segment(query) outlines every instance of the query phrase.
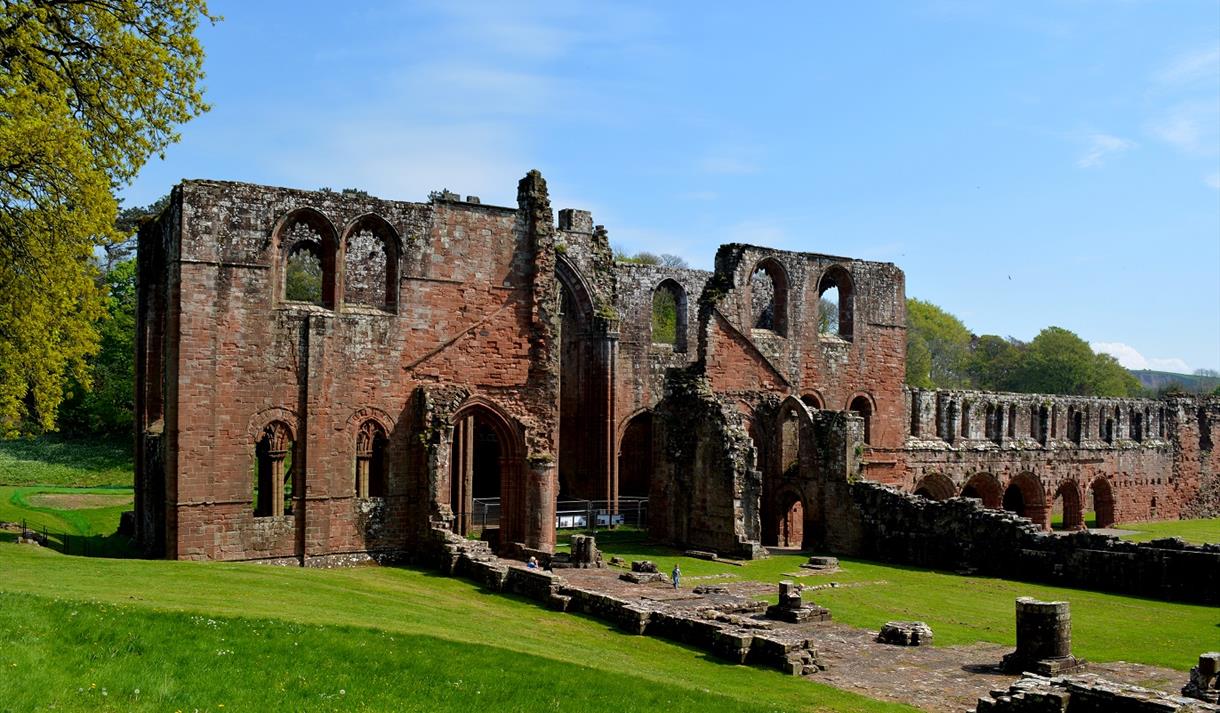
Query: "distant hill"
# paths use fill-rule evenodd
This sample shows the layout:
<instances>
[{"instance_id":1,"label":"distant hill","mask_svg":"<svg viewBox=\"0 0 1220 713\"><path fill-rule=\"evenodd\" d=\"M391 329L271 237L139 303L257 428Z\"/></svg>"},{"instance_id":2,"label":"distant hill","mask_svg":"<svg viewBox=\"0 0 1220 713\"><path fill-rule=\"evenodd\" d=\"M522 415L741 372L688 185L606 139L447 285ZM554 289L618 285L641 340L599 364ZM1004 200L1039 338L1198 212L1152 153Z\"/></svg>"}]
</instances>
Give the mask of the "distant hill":
<instances>
[{"instance_id":1,"label":"distant hill","mask_svg":"<svg viewBox=\"0 0 1220 713\"><path fill-rule=\"evenodd\" d=\"M1178 384L1183 391L1190 393L1211 393L1220 383L1220 377L1147 370L1129 370L1138 379L1144 388L1151 392L1157 392L1168 387L1172 384Z\"/></svg>"}]
</instances>

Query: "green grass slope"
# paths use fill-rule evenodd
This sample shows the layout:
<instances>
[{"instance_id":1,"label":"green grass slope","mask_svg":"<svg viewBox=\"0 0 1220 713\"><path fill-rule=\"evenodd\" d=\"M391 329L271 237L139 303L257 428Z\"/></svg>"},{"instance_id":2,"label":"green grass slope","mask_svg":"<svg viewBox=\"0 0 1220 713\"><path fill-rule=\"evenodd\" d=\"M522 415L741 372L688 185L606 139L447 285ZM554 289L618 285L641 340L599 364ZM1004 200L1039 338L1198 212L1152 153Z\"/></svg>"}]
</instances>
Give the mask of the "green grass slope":
<instances>
[{"instance_id":1,"label":"green grass slope","mask_svg":"<svg viewBox=\"0 0 1220 713\"><path fill-rule=\"evenodd\" d=\"M1220 543L1220 518L1208 519L1152 521L1148 522L1122 523L1115 526L1120 529L1135 531L1135 534L1126 535L1122 538L1134 541L1147 541L1159 538L1172 537L1179 537L1189 542L1198 544L1211 543Z\"/></svg>"},{"instance_id":2,"label":"green grass slope","mask_svg":"<svg viewBox=\"0 0 1220 713\"><path fill-rule=\"evenodd\" d=\"M20 646L0 646L0 709L96 710L101 696L85 691L103 688L119 698L112 710L381 710L558 710L909 711L907 707L883 703L768 670L723 664L701 651L647 637L632 637L594 619L548 611L535 603L484 591L470 583L419 570L371 567L319 570L239 564L120 560L68 557L43 549L0 544L0 606L0 642L31 642L28 656ZM78 629L69 612L97 618ZM199 624L199 617L216 619L217 625ZM363 697L341 702L334 695Z\"/></svg>"},{"instance_id":3,"label":"green grass slope","mask_svg":"<svg viewBox=\"0 0 1220 713\"><path fill-rule=\"evenodd\" d=\"M130 452L131 444L129 439L74 441L49 436L32 439L0 440L0 485L52 485L86 487L114 485L131 486L133 481L133 461Z\"/></svg>"}]
</instances>

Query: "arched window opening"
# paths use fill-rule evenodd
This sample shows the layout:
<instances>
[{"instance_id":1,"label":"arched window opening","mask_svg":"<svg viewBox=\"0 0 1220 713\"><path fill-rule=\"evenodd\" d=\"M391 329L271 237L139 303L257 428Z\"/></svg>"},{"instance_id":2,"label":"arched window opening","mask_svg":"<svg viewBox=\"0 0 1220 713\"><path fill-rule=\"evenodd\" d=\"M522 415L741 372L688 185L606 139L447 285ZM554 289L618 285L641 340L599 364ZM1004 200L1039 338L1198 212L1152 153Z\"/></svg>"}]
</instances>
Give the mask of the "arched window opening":
<instances>
[{"instance_id":1,"label":"arched window opening","mask_svg":"<svg viewBox=\"0 0 1220 713\"><path fill-rule=\"evenodd\" d=\"M1130 423L1131 438L1138 442L1142 442L1144 438L1143 422L1143 414L1134 410L1131 412Z\"/></svg>"},{"instance_id":2,"label":"arched window opening","mask_svg":"<svg viewBox=\"0 0 1220 713\"><path fill-rule=\"evenodd\" d=\"M795 476L798 470L799 462L800 436L800 423L798 415L794 409L788 408L782 416L780 449L781 457L781 475L788 477Z\"/></svg>"},{"instance_id":3,"label":"arched window opening","mask_svg":"<svg viewBox=\"0 0 1220 713\"><path fill-rule=\"evenodd\" d=\"M863 420L863 435L865 444L872 444L871 417L873 412L872 403L866 396L861 395L855 397L849 405L848 410L853 412L860 416Z\"/></svg>"},{"instance_id":4,"label":"arched window opening","mask_svg":"<svg viewBox=\"0 0 1220 713\"><path fill-rule=\"evenodd\" d=\"M819 281L818 326L819 333L835 335L845 340L851 340L853 335L854 296L851 277L847 270L837 265L826 270Z\"/></svg>"},{"instance_id":5,"label":"arched window opening","mask_svg":"<svg viewBox=\"0 0 1220 713\"><path fill-rule=\"evenodd\" d=\"M1166 412L1164 408L1158 409L1157 424L1157 429L1158 437L1162 438L1166 438Z\"/></svg>"},{"instance_id":6,"label":"arched window opening","mask_svg":"<svg viewBox=\"0 0 1220 713\"><path fill-rule=\"evenodd\" d=\"M1070 407L1068 413L1068 417L1069 421L1068 426L1068 439L1078 445L1081 443L1084 430L1083 423L1083 412L1074 407Z\"/></svg>"},{"instance_id":7,"label":"arched window opening","mask_svg":"<svg viewBox=\"0 0 1220 713\"><path fill-rule=\"evenodd\" d=\"M1069 481L1061 484L1055 495L1051 513L1051 523L1052 529L1072 531L1084 528L1085 515L1079 489L1074 482Z\"/></svg>"},{"instance_id":8,"label":"arched window opening","mask_svg":"<svg viewBox=\"0 0 1220 713\"><path fill-rule=\"evenodd\" d=\"M335 303L335 265L337 250L337 237L333 227L325 217L313 209L304 208L293 212L284 220L277 232L277 244L279 245L282 295L285 301L309 303L331 308Z\"/></svg>"},{"instance_id":9,"label":"arched window opening","mask_svg":"<svg viewBox=\"0 0 1220 713\"><path fill-rule=\"evenodd\" d=\"M811 410L816 411L823 409L823 402L820 396L815 393L809 393L801 396L801 401L807 405Z\"/></svg>"},{"instance_id":10,"label":"arched window opening","mask_svg":"<svg viewBox=\"0 0 1220 713\"><path fill-rule=\"evenodd\" d=\"M1090 494L1092 501L1092 508L1093 514L1089 526L1095 528L1108 528L1114 525L1115 521L1113 488L1107 479L1099 477L1093 481L1090 487Z\"/></svg>"},{"instance_id":11,"label":"arched window opening","mask_svg":"<svg viewBox=\"0 0 1220 713\"><path fill-rule=\"evenodd\" d=\"M276 421L266 426L255 448L252 504L255 517L275 517L291 514L293 510L292 503L294 488L294 444L289 427L282 422Z\"/></svg>"},{"instance_id":12,"label":"arched window opening","mask_svg":"<svg viewBox=\"0 0 1220 713\"><path fill-rule=\"evenodd\" d=\"M971 403L963 401L961 408L960 434L963 439L969 439L971 435Z\"/></svg>"},{"instance_id":13,"label":"arched window opening","mask_svg":"<svg viewBox=\"0 0 1220 713\"><path fill-rule=\"evenodd\" d=\"M285 276L285 291L284 296L286 300L321 305L323 304L323 273L319 244L312 241L300 241L293 246L287 260Z\"/></svg>"},{"instance_id":14,"label":"arched window opening","mask_svg":"<svg viewBox=\"0 0 1220 713\"><path fill-rule=\"evenodd\" d=\"M1004 412L1003 407L992 404L988 404L986 408L986 419L985 423L986 433L986 437L990 440L998 444L1002 443L1003 437L1003 428Z\"/></svg>"},{"instance_id":15,"label":"arched window opening","mask_svg":"<svg viewBox=\"0 0 1220 713\"><path fill-rule=\"evenodd\" d=\"M774 259L765 259L758 264L752 274L750 284L751 308L751 317L755 329L768 330L780 336L787 336L788 283L786 273L780 264Z\"/></svg>"},{"instance_id":16,"label":"arched window opening","mask_svg":"<svg viewBox=\"0 0 1220 713\"><path fill-rule=\"evenodd\" d=\"M1211 424L1204 407L1197 408L1197 418L1199 437L1199 449L1202 451L1211 451L1213 448L1213 442L1211 434Z\"/></svg>"},{"instance_id":17,"label":"arched window opening","mask_svg":"<svg viewBox=\"0 0 1220 713\"><path fill-rule=\"evenodd\" d=\"M675 280L665 280L654 290L652 306L652 344L672 345L674 352L685 352L687 345L687 303L684 289Z\"/></svg>"},{"instance_id":18,"label":"arched window opening","mask_svg":"<svg viewBox=\"0 0 1220 713\"><path fill-rule=\"evenodd\" d=\"M1001 483L992 475L988 473L977 473L968 480L961 492L962 497L979 499L985 507L996 509L1000 508L1002 503Z\"/></svg>"},{"instance_id":19,"label":"arched window opening","mask_svg":"<svg viewBox=\"0 0 1220 713\"><path fill-rule=\"evenodd\" d=\"M1016 434L1017 409L1016 405L1010 405L1008 412L1007 435L1010 439L1016 439Z\"/></svg>"},{"instance_id":20,"label":"arched window opening","mask_svg":"<svg viewBox=\"0 0 1220 713\"><path fill-rule=\"evenodd\" d=\"M376 421L370 420L362 424L357 434L356 443L356 493L358 498L382 497L386 495L388 478L386 453L388 444L388 439L384 430Z\"/></svg>"},{"instance_id":21,"label":"arched window opening","mask_svg":"<svg viewBox=\"0 0 1220 713\"><path fill-rule=\"evenodd\" d=\"M620 497L633 497L648 498L650 493L652 466L652 413L645 411L634 416L624 430L620 445L618 464L619 490Z\"/></svg>"},{"instance_id":22,"label":"arched window opening","mask_svg":"<svg viewBox=\"0 0 1220 713\"><path fill-rule=\"evenodd\" d=\"M363 305L393 311L397 308L399 280L399 256L397 235L391 226L378 216L368 215L349 228L344 247L344 303Z\"/></svg>"},{"instance_id":23,"label":"arched window opening","mask_svg":"<svg viewBox=\"0 0 1220 713\"><path fill-rule=\"evenodd\" d=\"M951 479L941 473L931 473L920 479L916 484L914 493L935 501L945 500L952 497L956 494L956 488ZM971 492L975 493L966 497L980 497L975 490Z\"/></svg>"},{"instance_id":24,"label":"arched window opening","mask_svg":"<svg viewBox=\"0 0 1220 713\"><path fill-rule=\"evenodd\" d=\"M1050 416L1048 407L1044 405L1039 407L1031 407L1030 426L1030 434L1032 438L1044 446L1046 445L1049 433L1050 425Z\"/></svg>"}]
</instances>

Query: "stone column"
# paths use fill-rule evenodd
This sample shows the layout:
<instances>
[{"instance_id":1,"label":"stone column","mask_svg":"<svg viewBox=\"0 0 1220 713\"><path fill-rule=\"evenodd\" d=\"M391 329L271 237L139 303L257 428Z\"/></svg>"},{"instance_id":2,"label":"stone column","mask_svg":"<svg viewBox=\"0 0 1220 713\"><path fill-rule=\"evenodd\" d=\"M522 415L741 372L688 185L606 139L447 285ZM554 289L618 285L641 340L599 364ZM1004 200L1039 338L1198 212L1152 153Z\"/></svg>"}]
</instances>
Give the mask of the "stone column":
<instances>
[{"instance_id":1,"label":"stone column","mask_svg":"<svg viewBox=\"0 0 1220 713\"><path fill-rule=\"evenodd\" d=\"M1220 652L1209 652L1200 655L1198 665L1191 670L1190 680L1182 690L1183 695L1212 703L1220 703Z\"/></svg>"},{"instance_id":2,"label":"stone column","mask_svg":"<svg viewBox=\"0 0 1220 713\"><path fill-rule=\"evenodd\" d=\"M1044 602L1028 597L1016 599L1016 627L1017 649L1003 658L1003 666L1006 670L1015 672L1030 671L1046 676L1060 675L1081 670L1085 662L1071 655L1071 620L1069 603L1065 601Z\"/></svg>"},{"instance_id":3,"label":"stone column","mask_svg":"<svg viewBox=\"0 0 1220 713\"><path fill-rule=\"evenodd\" d=\"M270 478L272 487L271 500L271 516L284 516L284 470L285 452L272 452L269 458L271 469L271 474Z\"/></svg>"},{"instance_id":4,"label":"stone column","mask_svg":"<svg viewBox=\"0 0 1220 713\"><path fill-rule=\"evenodd\" d=\"M370 460L368 456L359 456L356 462L356 497L368 497L369 489L369 472Z\"/></svg>"}]
</instances>

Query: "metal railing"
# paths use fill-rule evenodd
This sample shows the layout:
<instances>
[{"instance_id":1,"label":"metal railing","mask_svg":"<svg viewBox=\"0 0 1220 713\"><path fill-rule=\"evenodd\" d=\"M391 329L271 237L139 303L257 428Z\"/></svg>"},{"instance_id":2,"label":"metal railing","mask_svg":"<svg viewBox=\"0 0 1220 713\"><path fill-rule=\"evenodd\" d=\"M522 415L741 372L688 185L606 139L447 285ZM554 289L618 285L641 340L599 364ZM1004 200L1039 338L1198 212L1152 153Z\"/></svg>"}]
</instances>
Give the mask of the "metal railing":
<instances>
[{"instance_id":1,"label":"metal railing","mask_svg":"<svg viewBox=\"0 0 1220 713\"><path fill-rule=\"evenodd\" d=\"M648 499L643 497L619 497L616 507L610 500L563 499L557 502L555 528L561 530L590 530L611 528L623 525L642 527L646 525ZM472 500L471 510L456 512L455 517L459 523L459 529L468 532L477 532L500 525L501 505L499 498L477 498Z\"/></svg>"}]
</instances>

